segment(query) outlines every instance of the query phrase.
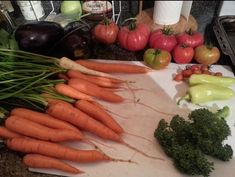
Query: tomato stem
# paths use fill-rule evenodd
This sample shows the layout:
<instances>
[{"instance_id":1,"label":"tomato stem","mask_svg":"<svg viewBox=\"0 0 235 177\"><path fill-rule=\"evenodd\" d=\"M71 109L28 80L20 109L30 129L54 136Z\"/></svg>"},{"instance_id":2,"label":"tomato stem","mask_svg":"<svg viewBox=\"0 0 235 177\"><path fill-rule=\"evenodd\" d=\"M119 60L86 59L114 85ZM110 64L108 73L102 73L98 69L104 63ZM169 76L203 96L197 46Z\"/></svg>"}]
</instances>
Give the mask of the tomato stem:
<instances>
[{"instance_id":1,"label":"tomato stem","mask_svg":"<svg viewBox=\"0 0 235 177\"><path fill-rule=\"evenodd\" d=\"M107 26L111 23L110 22L107 18L108 17L104 17L102 22L103 22L104 25Z\"/></svg>"},{"instance_id":2,"label":"tomato stem","mask_svg":"<svg viewBox=\"0 0 235 177\"><path fill-rule=\"evenodd\" d=\"M161 53L161 49L156 49L154 53L154 55L159 55Z\"/></svg>"},{"instance_id":3,"label":"tomato stem","mask_svg":"<svg viewBox=\"0 0 235 177\"><path fill-rule=\"evenodd\" d=\"M121 25L122 27L126 22L131 21L136 21L136 18L128 18L124 20Z\"/></svg>"},{"instance_id":4,"label":"tomato stem","mask_svg":"<svg viewBox=\"0 0 235 177\"><path fill-rule=\"evenodd\" d=\"M190 35L193 35L193 31L191 27L186 33Z\"/></svg>"},{"instance_id":5,"label":"tomato stem","mask_svg":"<svg viewBox=\"0 0 235 177\"><path fill-rule=\"evenodd\" d=\"M168 26L164 26L162 30L162 33L166 35L172 35L173 33L173 32L172 28Z\"/></svg>"},{"instance_id":6,"label":"tomato stem","mask_svg":"<svg viewBox=\"0 0 235 177\"><path fill-rule=\"evenodd\" d=\"M210 50L213 50L211 49L215 46L210 42L208 43L206 43L206 47Z\"/></svg>"},{"instance_id":7,"label":"tomato stem","mask_svg":"<svg viewBox=\"0 0 235 177\"><path fill-rule=\"evenodd\" d=\"M133 22L132 22L128 25L128 29L132 31L133 30L136 28L136 24L134 20Z\"/></svg>"}]
</instances>

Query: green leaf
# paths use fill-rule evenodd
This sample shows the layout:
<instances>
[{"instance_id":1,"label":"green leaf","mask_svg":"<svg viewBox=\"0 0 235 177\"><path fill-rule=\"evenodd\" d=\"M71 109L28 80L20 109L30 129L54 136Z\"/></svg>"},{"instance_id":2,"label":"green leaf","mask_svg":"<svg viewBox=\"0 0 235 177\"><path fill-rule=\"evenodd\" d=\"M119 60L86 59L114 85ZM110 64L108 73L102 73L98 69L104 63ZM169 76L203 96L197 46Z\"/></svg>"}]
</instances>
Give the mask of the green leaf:
<instances>
[{"instance_id":1,"label":"green leaf","mask_svg":"<svg viewBox=\"0 0 235 177\"><path fill-rule=\"evenodd\" d=\"M9 33L3 29L0 29L0 48L8 48L9 44L8 46L9 42L8 40L9 38Z\"/></svg>"}]
</instances>

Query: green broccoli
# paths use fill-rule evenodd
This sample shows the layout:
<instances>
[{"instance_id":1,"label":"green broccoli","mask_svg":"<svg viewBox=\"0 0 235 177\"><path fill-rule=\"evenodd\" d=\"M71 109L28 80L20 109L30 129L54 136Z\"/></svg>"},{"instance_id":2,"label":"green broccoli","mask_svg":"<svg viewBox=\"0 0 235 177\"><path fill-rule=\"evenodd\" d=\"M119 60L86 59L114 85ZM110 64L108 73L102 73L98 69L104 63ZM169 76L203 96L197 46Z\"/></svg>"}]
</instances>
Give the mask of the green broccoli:
<instances>
[{"instance_id":1,"label":"green broccoli","mask_svg":"<svg viewBox=\"0 0 235 177\"><path fill-rule=\"evenodd\" d=\"M218 112L221 115L224 111L228 112L228 109L221 109L215 113L210 112L208 109L203 108L192 111L189 115L189 119L187 120L177 115L173 117L169 124L163 119L161 119L154 133L155 138L158 140L167 155L173 158L175 166L182 172L187 174L194 175L201 175L207 177L213 169L213 163L209 161L206 157L206 155L209 155L224 161L227 161L233 157L233 151L230 145L223 145L223 141L231 134L230 128L229 127L224 119L224 116L218 116Z\"/></svg>"}]
</instances>

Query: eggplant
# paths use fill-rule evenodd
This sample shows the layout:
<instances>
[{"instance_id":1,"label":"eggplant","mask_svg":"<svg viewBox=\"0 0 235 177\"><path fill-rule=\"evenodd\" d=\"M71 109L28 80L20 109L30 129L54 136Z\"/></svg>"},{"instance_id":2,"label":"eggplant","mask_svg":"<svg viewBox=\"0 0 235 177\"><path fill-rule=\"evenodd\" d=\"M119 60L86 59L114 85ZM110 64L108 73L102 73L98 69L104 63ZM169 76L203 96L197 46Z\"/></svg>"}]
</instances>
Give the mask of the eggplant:
<instances>
[{"instance_id":1,"label":"eggplant","mask_svg":"<svg viewBox=\"0 0 235 177\"><path fill-rule=\"evenodd\" d=\"M65 55L70 58L74 60L82 58L88 58L91 56L92 52L92 41L91 36L92 38L91 31L91 27L90 29L89 25L85 24L81 21L77 22L73 22L69 24L64 28L65 34L63 38L60 42L60 50L64 50Z\"/></svg>"},{"instance_id":2,"label":"eggplant","mask_svg":"<svg viewBox=\"0 0 235 177\"><path fill-rule=\"evenodd\" d=\"M45 54L45 55L49 53L51 48L56 44L56 42L60 40L64 35L64 29L58 23L52 22L42 21L38 21L40 22L30 23L24 24L19 26L15 31L15 38L18 43L20 49L25 51L32 52L40 54Z\"/></svg>"}]
</instances>

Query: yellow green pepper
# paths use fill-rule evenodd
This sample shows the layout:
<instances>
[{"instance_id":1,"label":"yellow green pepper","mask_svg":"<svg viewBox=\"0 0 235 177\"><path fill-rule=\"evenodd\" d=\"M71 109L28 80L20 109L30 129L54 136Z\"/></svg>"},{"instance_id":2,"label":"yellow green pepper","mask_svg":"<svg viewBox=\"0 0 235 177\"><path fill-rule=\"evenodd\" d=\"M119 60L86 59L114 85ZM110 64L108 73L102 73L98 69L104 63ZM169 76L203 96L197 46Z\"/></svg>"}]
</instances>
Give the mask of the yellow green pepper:
<instances>
[{"instance_id":1,"label":"yellow green pepper","mask_svg":"<svg viewBox=\"0 0 235 177\"><path fill-rule=\"evenodd\" d=\"M190 101L192 103L196 104L203 103L211 101L220 100L224 100L232 98L235 94L235 92L231 89L230 88L219 85L214 84L202 83L204 84L199 84L189 87L189 88L185 96L181 98L178 102L179 103L182 99Z\"/></svg>"},{"instance_id":2,"label":"yellow green pepper","mask_svg":"<svg viewBox=\"0 0 235 177\"><path fill-rule=\"evenodd\" d=\"M235 84L235 78L231 77L220 77L211 75L203 74L194 74L190 76L189 81L189 85L191 86L193 85L206 83L211 84L215 84L227 87L227 86L231 86L231 85Z\"/></svg>"}]
</instances>

